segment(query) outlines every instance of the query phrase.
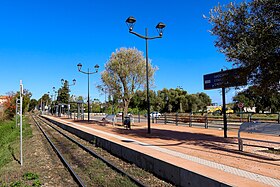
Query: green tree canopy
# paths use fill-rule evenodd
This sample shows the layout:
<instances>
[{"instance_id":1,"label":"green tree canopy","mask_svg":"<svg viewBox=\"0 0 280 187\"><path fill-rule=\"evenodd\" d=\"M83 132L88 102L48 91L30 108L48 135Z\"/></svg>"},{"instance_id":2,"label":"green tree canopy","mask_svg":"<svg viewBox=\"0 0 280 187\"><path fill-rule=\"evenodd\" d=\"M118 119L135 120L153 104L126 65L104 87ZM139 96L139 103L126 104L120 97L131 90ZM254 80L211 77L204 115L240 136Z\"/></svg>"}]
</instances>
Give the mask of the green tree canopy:
<instances>
[{"instance_id":1,"label":"green tree canopy","mask_svg":"<svg viewBox=\"0 0 280 187\"><path fill-rule=\"evenodd\" d=\"M51 105L51 99L49 95L50 94L45 94L38 100L37 105L41 106L39 107L44 110L46 106Z\"/></svg>"},{"instance_id":2,"label":"green tree canopy","mask_svg":"<svg viewBox=\"0 0 280 187\"><path fill-rule=\"evenodd\" d=\"M32 94L28 89L24 89L23 92L23 112L27 112L29 108L30 100L32 96ZM17 92L17 95L19 99L19 92Z\"/></svg>"},{"instance_id":3,"label":"green tree canopy","mask_svg":"<svg viewBox=\"0 0 280 187\"><path fill-rule=\"evenodd\" d=\"M106 87L112 95L116 96L122 100L122 106L124 110L124 114L127 114L128 107L131 100L135 92L141 88L144 88L146 84L146 63L144 58L143 53L134 48L123 48L115 50L117 52L113 52L109 60L105 65L105 69L102 73L102 81L104 85L101 87ZM148 72L149 80L153 83L153 76L156 68L152 67L151 63L149 63L148 68Z\"/></svg>"},{"instance_id":4,"label":"green tree canopy","mask_svg":"<svg viewBox=\"0 0 280 187\"><path fill-rule=\"evenodd\" d=\"M69 91L70 93L70 90L68 84L69 84L67 80L65 80L63 85L58 91L57 101L61 103L63 103L67 104L69 100L70 96Z\"/></svg>"},{"instance_id":5,"label":"green tree canopy","mask_svg":"<svg viewBox=\"0 0 280 187\"><path fill-rule=\"evenodd\" d=\"M173 88L169 89L163 88L165 89L159 90L156 92L150 90L151 104L151 109L156 111L165 112L188 112L193 111L195 112L199 110L205 110L206 112L206 106L210 105L211 104L211 100L209 96L208 95L204 93L188 94L187 91L178 88L174 89ZM147 107L147 106L145 102L146 98L146 92L141 90L138 90L134 95L131 100L131 102L129 106L131 108L136 108L141 111L145 111Z\"/></svg>"},{"instance_id":6,"label":"green tree canopy","mask_svg":"<svg viewBox=\"0 0 280 187\"><path fill-rule=\"evenodd\" d=\"M266 110L271 110L272 113L274 113L278 111L280 111L280 93L275 90L268 91L264 94L260 94L264 92L260 92L258 87L256 86L252 86L247 89L241 92L239 92L235 97L234 95L233 101L237 102L241 102L245 104L243 105L246 107L256 107L257 112L261 111L263 112Z\"/></svg>"},{"instance_id":7,"label":"green tree canopy","mask_svg":"<svg viewBox=\"0 0 280 187\"><path fill-rule=\"evenodd\" d=\"M38 103L39 102L35 99L31 99L30 102L28 111L30 111L34 110Z\"/></svg>"},{"instance_id":8,"label":"green tree canopy","mask_svg":"<svg viewBox=\"0 0 280 187\"><path fill-rule=\"evenodd\" d=\"M8 97L8 102L6 107L5 108L5 112L10 119L15 115L16 105L16 99L19 99L20 97L20 95L19 90L17 93L11 92L7 93ZM30 98L32 97L32 93L29 90L25 89L23 91L23 96L22 94L23 99L22 112L24 113L28 111L29 110Z\"/></svg>"},{"instance_id":9,"label":"green tree canopy","mask_svg":"<svg viewBox=\"0 0 280 187\"><path fill-rule=\"evenodd\" d=\"M208 19L212 26L211 33L216 36L215 46L219 48L219 51L225 54L228 61L233 62L233 66L242 67L244 76L248 77L249 84L258 86L264 90L280 90L279 82L280 78L280 22L279 24L280 16L280 0L252 0L250 3L244 2L239 4L231 3L225 6L218 5L210 11L210 16Z\"/></svg>"}]
</instances>

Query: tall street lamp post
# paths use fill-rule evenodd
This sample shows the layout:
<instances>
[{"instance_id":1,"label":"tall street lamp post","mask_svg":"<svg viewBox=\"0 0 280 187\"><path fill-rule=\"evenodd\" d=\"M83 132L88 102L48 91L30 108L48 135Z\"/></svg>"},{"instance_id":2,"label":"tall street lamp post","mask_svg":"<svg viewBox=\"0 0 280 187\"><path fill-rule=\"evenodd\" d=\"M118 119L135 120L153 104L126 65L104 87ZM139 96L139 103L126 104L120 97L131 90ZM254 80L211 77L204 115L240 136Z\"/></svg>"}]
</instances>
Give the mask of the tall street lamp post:
<instances>
[{"instance_id":1,"label":"tall street lamp post","mask_svg":"<svg viewBox=\"0 0 280 187\"><path fill-rule=\"evenodd\" d=\"M149 89L149 85L148 68L148 40L156 39L158 38L162 38L163 32L164 27L165 29L165 24L161 22L157 24L156 28L159 34L159 36L149 37L148 34L148 28L145 29L145 36L144 36L133 31L134 23L135 25L136 20L133 16L129 16L131 17L127 18L126 22L128 26L129 30L130 33L135 35L141 38L146 40L146 76L147 98L147 109L148 115L147 113L148 123L148 134L152 133L151 132L150 123L150 106Z\"/></svg>"},{"instance_id":2,"label":"tall street lamp post","mask_svg":"<svg viewBox=\"0 0 280 187\"><path fill-rule=\"evenodd\" d=\"M53 100L55 111L55 115L59 115L58 114L58 100L56 99L59 95L58 89L56 92L55 87L53 87L54 96L54 100ZM57 102L55 102L56 100ZM55 104L57 103L57 105Z\"/></svg>"},{"instance_id":3,"label":"tall street lamp post","mask_svg":"<svg viewBox=\"0 0 280 187\"><path fill-rule=\"evenodd\" d=\"M180 111L182 114L183 110L182 112L182 106L181 97L179 99L180 104L179 102L180 106ZM177 86L178 89L182 91L183 91L183 87L181 86ZM179 94L181 95L181 93Z\"/></svg>"},{"instance_id":4,"label":"tall street lamp post","mask_svg":"<svg viewBox=\"0 0 280 187\"><path fill-rule=\"evenodd\" d=\"M90 82L89 75L92 74L93 74L98 72L99 65L97 64L94 66L95 70L94 72L90 72L90 71L89 67L87 72L85 72L81 70L82 66L82 64L80 63L76 66L78 67L78 71L80 72L88 75L88 122L89 124L90 116Z\"/></svg>"},{"instance_id":5,"label":"tall street lamp post","mask_svg":"<svg viewBox=\"0 0 280 187\"><path fill-rule=\"evenodd\" d=\"M50 92L48 91L47 93L48 97L46 102L47 110L48 115L49 113L49 107L50 109L48 101L49 100L49 96Z\"/></svg>"},{"instance_id":6,"label":"tall street lamp post","mask_svg":"<svg viewBox=\"0 0 280 187\"><path fill-rule=\"evenodd\" d=\"M68 87L73 86L76 84L76 79L71 80L73 81L73 84L69 84L69 81L62 79L61 78L61 82L62 86L66 83L67 88L70 93L70 88ZM70 95L69 93L68 102L68 118L70 118Z\"/></svg>"}]
</instances>

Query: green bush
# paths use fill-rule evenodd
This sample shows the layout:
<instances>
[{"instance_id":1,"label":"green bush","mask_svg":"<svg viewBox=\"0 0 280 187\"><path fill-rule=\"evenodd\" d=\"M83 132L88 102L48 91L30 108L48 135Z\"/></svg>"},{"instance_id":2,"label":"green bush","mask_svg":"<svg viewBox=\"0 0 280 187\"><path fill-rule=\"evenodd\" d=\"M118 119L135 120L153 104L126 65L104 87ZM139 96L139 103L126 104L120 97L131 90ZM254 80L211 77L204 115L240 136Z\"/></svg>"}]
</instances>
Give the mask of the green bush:
<instances>
[{"instance_id":1,"label":"green bush","mask_svg":"<svg viewBox=\"0 0 280 187\"><path fill-rule=\"evenodd\" d=\"M28 172L24 174L23 177L25 180L32 180L39 179L39 176L36 174L29 172Z\"/></svg>"},{"instance_id":2,"label":"green bush","mask_svg":"<svg viewBox=\"0 0 280 187\"><path fill-rule=\"evenodd\" d=\"M22 182L20 181L15 181L17 182L12 182L10 185L10 187L21 187L22 186Z\"/></svg>"},{"instance_id":3,"label":"green bush","mask_svg":"<svg viewBox=\"0 0 280 187\"><path fill-rule=\"evenodd\" d=\"M39 187L43 184L39 181L41 180L36 179L33 183L32 186Z\"/></svg>"}]
</instances>

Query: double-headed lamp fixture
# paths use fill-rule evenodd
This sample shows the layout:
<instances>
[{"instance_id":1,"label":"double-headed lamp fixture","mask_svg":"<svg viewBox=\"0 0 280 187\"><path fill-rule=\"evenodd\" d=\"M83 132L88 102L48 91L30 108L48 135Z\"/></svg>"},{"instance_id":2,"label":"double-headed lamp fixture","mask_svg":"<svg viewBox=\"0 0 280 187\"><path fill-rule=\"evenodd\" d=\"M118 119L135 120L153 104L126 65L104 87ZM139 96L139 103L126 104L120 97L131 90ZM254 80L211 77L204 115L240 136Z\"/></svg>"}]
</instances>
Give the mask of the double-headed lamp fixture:
<instances>
[{"instance_id":1,"label":"double-headed lamp fixture","mask_svg":"<svg viewBox=\"0 0 280 187\"><path fill-rule=\"evenodd\" d=\"M130 32L132 32L135 24L136 20L133 16L131 16L126 19L126 23L128 27ZM156 25L156 28L159 34L159 36L162 36L163 35L163 31L166 26L164 23L160 22Z\"/></svg>"}]
</instances>

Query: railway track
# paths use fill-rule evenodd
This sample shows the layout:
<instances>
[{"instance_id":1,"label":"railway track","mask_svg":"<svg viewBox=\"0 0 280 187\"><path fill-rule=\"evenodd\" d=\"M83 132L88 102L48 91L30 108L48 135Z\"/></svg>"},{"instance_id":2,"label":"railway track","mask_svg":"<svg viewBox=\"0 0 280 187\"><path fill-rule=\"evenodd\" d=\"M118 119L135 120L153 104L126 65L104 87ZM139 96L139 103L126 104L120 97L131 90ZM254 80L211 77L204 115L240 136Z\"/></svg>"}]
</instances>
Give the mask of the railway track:
<instances>
[{"instance_id":1,"label":"railway track","mask_svg":"<svg viewBox=\"0 0 280 187\"><path fill-rule=\"evenodd\" d=\"M136 168L135 176L130 172L126 172L132 170L126 164L120 163L117 164L112 162L111 159L105 158L104 154L101 153L93 150L94 149L101 149L99 148L89 148L85 145L83 145L87 143L80 143L80 140L77 140L74 135L66 132L50 122L38 116L32 116L35 123L42 132L50 144L58 155L60 159L71 174L73 178L76 182L78 186L173 186L169 184L156 178L150 174L141 173L140 175ZM142 179L147 181L145 185L142 181ZM103 182L106 181L106 184Z\"/></svg>"}]
</instances>

